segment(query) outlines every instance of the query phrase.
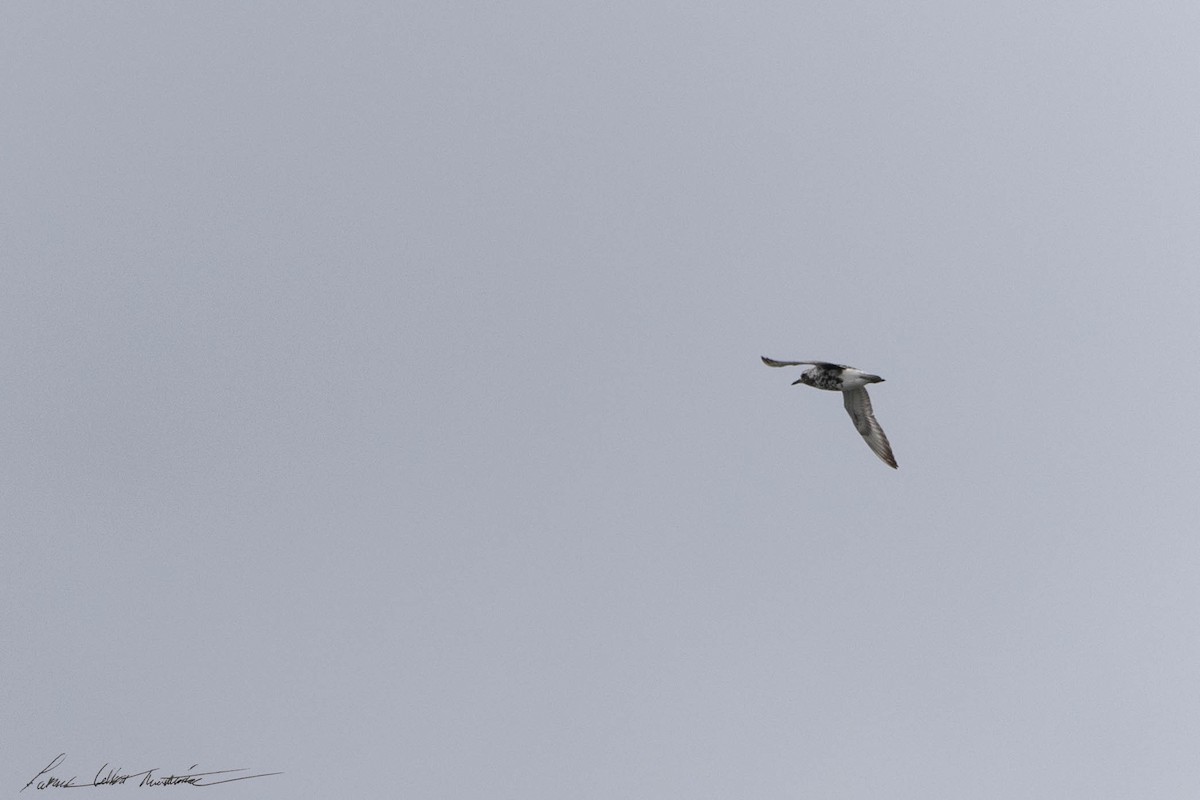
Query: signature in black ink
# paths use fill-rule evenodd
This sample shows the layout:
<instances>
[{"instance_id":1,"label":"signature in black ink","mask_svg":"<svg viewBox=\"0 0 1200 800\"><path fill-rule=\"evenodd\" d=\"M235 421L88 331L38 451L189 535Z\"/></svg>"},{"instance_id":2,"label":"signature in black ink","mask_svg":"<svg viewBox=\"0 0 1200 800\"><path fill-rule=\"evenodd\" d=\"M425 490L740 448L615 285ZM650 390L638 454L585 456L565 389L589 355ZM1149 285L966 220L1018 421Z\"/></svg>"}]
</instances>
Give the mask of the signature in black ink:
<instances>
[{"instance_id":1,"label":"signature in black ink","mask_svg":"<svg viewBox=\"0 0 1200 800\"><path fill-rule=\"evenodd\" d=\"M192 772L198 765L193 764L185 774L158 775L159 769L153 768L137 772L126 773L119 769L111 769L106 762L90 781L78 782L78 775L73 775L66 779L49 773L60 768L67 754L61 753L27 783L20 791L33 787L39 790L51 788L80 788L90 786L119 785L135 785L141 787L150 787L180 785L207 786L282 774L277 772L242 775L233 774L249 771L245 768L200 772Z\"/></svg>"}]
</instances>

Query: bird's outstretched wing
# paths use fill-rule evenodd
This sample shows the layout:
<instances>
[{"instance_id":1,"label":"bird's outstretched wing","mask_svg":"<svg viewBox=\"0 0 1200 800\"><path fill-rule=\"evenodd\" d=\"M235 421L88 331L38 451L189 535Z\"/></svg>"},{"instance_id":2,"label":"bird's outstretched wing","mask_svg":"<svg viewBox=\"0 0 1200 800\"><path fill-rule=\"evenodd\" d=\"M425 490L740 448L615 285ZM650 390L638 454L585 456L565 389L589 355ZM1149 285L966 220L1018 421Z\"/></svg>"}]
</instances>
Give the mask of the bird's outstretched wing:
<instances>
[{"instance_id":1,"label":"bird's outstretched wing","mask_svg":"<svg viewBox=\"0 0 1200 800\"><path fill-rule=\"evenodd\" d=\"M803 365L809 365L836 368L847 368L843 365L834 364L829 362L811 361L779 361L762 356L761 358L764 364L773 367L781 367Z\"/></svg>"},{"instance_id":2,"label":"bird's outstretched wing","mask_svg":"<svg viewBox=\"0 0 1200 800\"><path fill-rule=\"evenodd\" d=\"M857 430L861 434L872 451L882 460L893 468L898 468L886 435L874 416L871 402L864 387L843 392L844 404Z\"/></svg>"}]
</instances>

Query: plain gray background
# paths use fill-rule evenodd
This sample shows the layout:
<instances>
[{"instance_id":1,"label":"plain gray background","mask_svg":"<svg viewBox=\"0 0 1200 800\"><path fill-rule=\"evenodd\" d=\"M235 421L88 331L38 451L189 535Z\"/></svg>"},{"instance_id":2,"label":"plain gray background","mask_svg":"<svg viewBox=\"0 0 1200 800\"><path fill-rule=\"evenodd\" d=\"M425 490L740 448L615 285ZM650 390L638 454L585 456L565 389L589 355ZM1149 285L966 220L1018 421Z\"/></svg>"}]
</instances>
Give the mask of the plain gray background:
<instances>
[{"instance_id":1,"label":"plain gray background","mask_svg":"<svg viewBox=\"0 0 1200 800\"><path fill-rule=\"evenodd\" d=\"M1200 8L1193 2L605 3L10 3L0 10L3 290L0 294L4 673L0 781L11 796L60 751L69 755L60 777L111 766L172 772L243 767L285 775L206 790L217 798L1194 798L1200 795L1200 495L1196 462L1200 264ZM758 356L845 362L886 377L871 393L901 468L889 470L864 446L835 395L789 385L798 373L762 367Z\"/></svg>"}]
</instances>

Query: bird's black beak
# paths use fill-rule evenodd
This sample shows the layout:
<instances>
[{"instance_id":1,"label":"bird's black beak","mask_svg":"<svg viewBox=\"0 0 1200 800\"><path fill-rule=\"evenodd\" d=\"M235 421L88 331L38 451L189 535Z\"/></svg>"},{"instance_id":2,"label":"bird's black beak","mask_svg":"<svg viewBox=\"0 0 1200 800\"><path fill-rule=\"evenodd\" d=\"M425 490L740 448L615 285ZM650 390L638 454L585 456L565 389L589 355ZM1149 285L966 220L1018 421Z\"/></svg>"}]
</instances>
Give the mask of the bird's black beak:
<instances>
[{"instance_id":1,"label":"bird's black beak","mask_svg":"<svg viewBox=\"0 0 1200 800\"><path fill-rule=\"evenodd\" d=\"M799 379L795 381L791 384L794 385L800 384L804 381L801 379Z\"/></svg>"}]
</instances>

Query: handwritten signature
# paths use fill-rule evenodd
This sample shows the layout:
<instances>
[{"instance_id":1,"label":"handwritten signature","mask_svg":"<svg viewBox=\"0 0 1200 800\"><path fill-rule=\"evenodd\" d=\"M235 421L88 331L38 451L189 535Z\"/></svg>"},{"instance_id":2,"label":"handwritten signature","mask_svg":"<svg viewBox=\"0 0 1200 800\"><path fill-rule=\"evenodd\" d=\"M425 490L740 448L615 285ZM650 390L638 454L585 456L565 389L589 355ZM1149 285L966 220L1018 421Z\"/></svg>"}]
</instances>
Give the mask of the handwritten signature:
<instances>
[{"instance_id":1,"label":"handwritten signature","mask_svg":"<svg viewBox=\"0 0 1200 800\"><path fill-rule=\"evenodd\" d=\"M250 770L243 768L201 772L192 772L198 765L193 764L185 774L158 775L159 769L153 768L137 772L127 773L104 764L90 781L78 782L78 775L73 775L69 778L61 778L50 773L60 767L66 759L66 753L61 753L27 783L20 791L33 787L39 790L51 788L78 788L90 786L119 785L127 784L142 787L149 787L179 785L208 786L281 774L281 772L262 773L249 775L234 775Z\"/></svg>"}]
</instances>

